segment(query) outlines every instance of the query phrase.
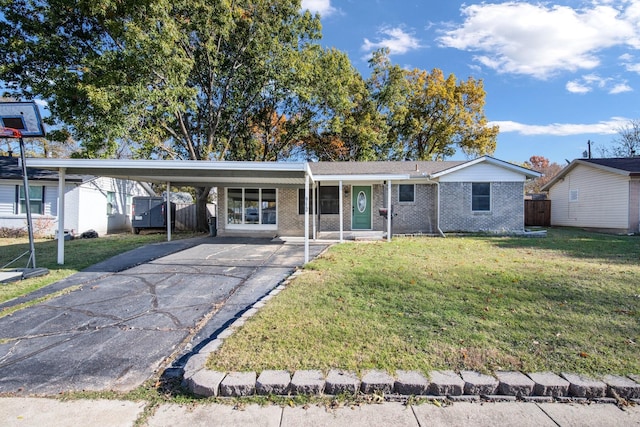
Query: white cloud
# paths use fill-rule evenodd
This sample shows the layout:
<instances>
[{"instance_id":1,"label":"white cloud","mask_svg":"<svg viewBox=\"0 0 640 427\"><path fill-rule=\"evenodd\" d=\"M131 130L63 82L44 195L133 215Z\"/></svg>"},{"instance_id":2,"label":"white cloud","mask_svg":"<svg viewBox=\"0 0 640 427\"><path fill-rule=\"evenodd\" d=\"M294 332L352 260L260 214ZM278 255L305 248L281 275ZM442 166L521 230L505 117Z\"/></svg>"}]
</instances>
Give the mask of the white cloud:
<instances>
[{"instance_id":1,"label":"white cloud","mask_svg":"<svg viewBox=\"0 0 640 427\"><path fill-rule=\"evenodd\" d=\"M620 83L615 85L609 90L609 94L616 94L634 91L632 87L625 83Z\"/></svg>"},{"instance_id":2,"label":"white cloud","mask_svg":"<svg viewBox=\"0 0 640 427\"><path fill-rule=\"evenodd\" d=\"M579 94L583 94L591 92L595 89L603 90L610 94L617 94L632 91L632 88L628 85L626 80L620 81L616 81L612 78L603 78L596 74L589 74L581 77L581 78L570 81L565 85L568 92Z\"/></svg>"},{"instance_id":3,"label":"white cloud","mask_svg":"<svg viewBox=\"0 0 640 427\"><path fill-rule=\"evenodd\" d=\"M569 92L574 93L583 94L591 92L592 88L584 84L583 84L576 80L572 81L570 81L566 84L566 88Z\"/></svg>"},{"instance_id":4,"label":"white cloud","mask_svg":"<svg viewBox=\"0 0 640 427\"><path fill-rule=\"evenodd\" d=\"M630 0L622 2L594 2L588 8L576 9L565 6L548 6L542 3L534 4L511 1L499 4L482 3L463 7L464 23L445 32L439 39L441 46L476 52L475 60L485 66L501 72L528 75L541 79L545 79L560 71L572 71L593 69L600 64L599 51L616 46L628 46L640 49L640 0ZM618 10L613 4L628 6L626 10Z\"/></svg>"},{"instance_id":5,"label":"white cloud","mask_svg":"<svg viewBox=\"0 0 640 427\"><path fill-rule=\"evenodd\" d=\"M492 126L498 125L501 133L513 132L528 136L565 136L591 134L596 134L609 135L618 133L620 127L628 123L629 119L618 117L613 117L610 120L592 124L582 124L556 123L545 125L533 125L509 121L493 121L488 124Z\"/></svg>"},{"instance_id":6,"label":"white cloud","mask_svg":"<svg viewBox=\"0 0 640 427\"><path fill-rule=\"evenodd\" d=\"M411 34L406 32L401 28L398 27L394 28L382 28L379 32L382 36L378 41L373 42L365 38L361 50L369 52L382 48L388 48L391 55L398 54L404 54L412 50L418 49L421 47L418 39Z\"/></svg>"},{"instance_id":7,"label":"white cloud","mask_svg":"<svg viewBox=\"0 0 640 427\"><path fill-rule=\"evenodd\" d=\"M313 13L319 13L322 17L326 17L336 12L335 8L331 6L331 0L302 0L301 7L302 10L308 10Z\"/></svg>"}]
</instances>

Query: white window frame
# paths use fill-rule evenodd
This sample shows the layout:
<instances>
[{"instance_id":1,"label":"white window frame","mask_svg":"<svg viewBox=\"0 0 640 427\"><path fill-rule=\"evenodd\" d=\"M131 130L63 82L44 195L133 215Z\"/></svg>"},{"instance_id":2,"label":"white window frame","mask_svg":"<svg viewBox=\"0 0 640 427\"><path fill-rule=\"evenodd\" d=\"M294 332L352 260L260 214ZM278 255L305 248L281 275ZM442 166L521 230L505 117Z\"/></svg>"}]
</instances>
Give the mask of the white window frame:
<instances>
[{"instance_id":1,"label":"white window frame","mask_svg":"<svg viewBox=\"0 0 640 427\"><path fill-rule=\"evenodd\" d=\"M278 196L278 192L277 188L271 187L260 188L250 187L227 187L225 190L225 204L227 207L227 214L228 216L229 194L228 196L229 190L242 190L242 223L238 224L230 224L227 216L226 220L225 228L231 230L277 230L278 226L278 207L279 203ZM245 190L258 190L259 194L258 205L259 219L257 224L244 224L245 208ZM275 224L262 224L263 213L261 208L262 202L262 194L263 190L275 190L276 216Z\"/></svg>"},{"instance_id":2,"label":"white window frame","mask_svg":"<svg viewBox=\"0 0 640 427\"><path fill-rule=\"evenodd\" d=\"M407 204L415 203L416 197L416 185L414 184L398 184L398 203ZM410 200L400 200L401 191L400 188L402 186L411 186L413 190L412 193L412 199Z\"/></svg>"},{"instance_id":3,"label":"white window frame","mask_svg":"<svg viewBox=\"0 0 640 427\"><path fill-rule=\"evenodd\" d=\"M107 216L112 216L116 214L117 213L116 198L116 193L113 191L107 191L106 196L106 206Z\"/></svg>"},{"instance_id":4,"label":"white window frame","mask_svg":"<svg viewBox=\"0 0 640 427\"><path fill-rule=\"evenodd\" d=\"M490 213L492 210L492 187L491 182L472 182L471 185L471 211L475 213ZM489 208L487 209L474 209L473 206L473 196L474 198L473 188L474 184L485 184L489 186L489 196L488 194L489 202Z\"/></svg>"},{"instance_id":5,"label":"white window frame","mask_svg":"<svg viewBox=\"0 0 640 427\"><path fill-rule=\"evenodd\" d=\"M579 190L577 189L571 189L569 192L569 202L578 202L579 200Z\"/></svg>"},{"instance_id":6,"label":"white window frame","mask_svg":"<svg viewBox=\"0 0 640 427\"><path fill-rule=\"evenodd\" d=\"M41 199L34 199L30 196L30 200L32 207L31 214L36 215L44 215L46 207L45 206L45 201L46 187L43 185L29 185L30 188L41 188L42 194ZM22 208L24 202L25 206L26 206L26 193L24 193L24 185L17 185L17 192L16 197L17 199L16 214L26 214L26 209ZM33 203L37 201L41 204L41 208L39 212L33 211ZM25 197L21 197L21 194L25 196Z\"/></svg>"}]
</instances>

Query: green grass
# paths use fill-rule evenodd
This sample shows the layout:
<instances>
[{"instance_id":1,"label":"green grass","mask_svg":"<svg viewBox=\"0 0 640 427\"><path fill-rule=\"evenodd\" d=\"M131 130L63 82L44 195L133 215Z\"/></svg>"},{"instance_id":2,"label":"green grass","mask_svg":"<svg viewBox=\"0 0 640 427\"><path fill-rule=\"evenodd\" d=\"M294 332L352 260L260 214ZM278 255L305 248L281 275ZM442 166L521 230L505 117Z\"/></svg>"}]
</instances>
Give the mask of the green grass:
<instances>
[{"instance_id":1,"label":"green grass","mask_svg":"<svg viewBox=\"0 0 640 427\"><path fill-rule=\"evenodd\" d=\"M640 373L640 238L636 236L612 236L565 229L550 229L547 238L534 239L510 237L397 238L389 243L348 243L332 247L324 256L308 264L304 272L223 345L209 361L209 368L223 371L281 369L287 370L344 368L358 372L374 368L394 372L398 369L427 371L435 369L474 370L489 372L501 369L526 371L567 371L591 374L613 373L617 374Z\"/></svg>"},{"instance_id":2,"label":"green grass","mask_svg":"<svg viewBox=\"0 0 640 427\"><path fill-rule=\"evenodd\" d=\"M48 275L0 285L0 303L10 300L29 293L62 279L87 267L116 255L147 244L166 241L166 234L160 233L146 233L140 235L128 234L120 234L103 236L96 239L78 239L65 242L65 265L57 265L57 241L49 239L37 239L35 243L36 266L47 268L51 271ZM3 266L29 250L28 238L0 238L0 266ZM171 235L174 240L202 235L190 233L175 233ZM9 268L24 268L27 263L27 256L13 263Z\"/></svg>"}]
</instances>

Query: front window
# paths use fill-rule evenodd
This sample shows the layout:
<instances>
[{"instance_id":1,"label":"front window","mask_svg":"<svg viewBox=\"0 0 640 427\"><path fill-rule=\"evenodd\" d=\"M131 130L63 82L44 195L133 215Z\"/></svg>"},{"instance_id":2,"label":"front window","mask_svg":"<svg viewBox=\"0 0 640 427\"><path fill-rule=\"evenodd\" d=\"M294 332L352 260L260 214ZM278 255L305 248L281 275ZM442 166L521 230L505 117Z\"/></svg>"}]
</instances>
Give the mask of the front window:
<instances>
[{"instance_id":1,"label":"front window","mask_svg":"<svg viewBox=\"0 0 640 427\"><path fill-rule=\"evenodd\" d=\"M319 206L320 214L339 214L339 206L340 202L339 197L339 186L321 186L319 189Z\"/></svg>"},{"instance_id":2,"label":"front window","mask_svg":"<svg viewBox=\"0 0 640 427\"><path fill-rule=\"evenodd\" d=\"M491 198L490 183L472 183L472 211L490 211L491 203Z\"/></svg>"},{"instance_id":3,"label":"front window","mask_svg":"<svg viewBox=\"0 0 640 427\"><path fill-rule=\"evenodd\" d=\"M44 196L45 192L43 186L29 186L29 190L30 208L32 214L44 214ZM26 213L26 198L24 190L24 186L19 186L19 193L18 214L22 213Z\"/></svg>"},{"instance_id":4,"label":"front window","mask_svg":"<svg viewBox=\"0 0 640 427\"><path fill-rule=\"evenodd\" d=\"M227 223L230 224L246 225L250 224L261 225L273 225L277 224L276 217L277 208L276 189L227 188Z\"/></svg>"}]
</instances>

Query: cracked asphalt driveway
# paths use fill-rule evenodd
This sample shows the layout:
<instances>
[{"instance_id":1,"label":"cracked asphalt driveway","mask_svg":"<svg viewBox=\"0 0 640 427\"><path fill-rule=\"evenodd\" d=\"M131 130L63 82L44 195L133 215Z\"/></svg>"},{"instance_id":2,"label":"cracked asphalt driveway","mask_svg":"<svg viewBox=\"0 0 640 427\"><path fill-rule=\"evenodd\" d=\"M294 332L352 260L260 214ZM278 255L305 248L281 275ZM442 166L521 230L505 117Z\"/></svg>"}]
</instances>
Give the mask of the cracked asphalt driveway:
<instances>
[{"instance_id":1,"label":"cracked asphalt driveway","mask_svg":"<svg viewBox=\"0 0 640 427\"><path fill-rule=\"evenodd\" d=\"M71 292L0 318L0 393L31 394L53 394L65 391L94 390L130 390L141 384L177 357L207 339L231 316L243 310L276 286L298 266L303 264L304 246L276 243L261 239L216 239L195 239L189 243L152 245L122 255L43 289L41 294L67 288ZM310 256L315 257L327 245L310 245ZM128 268L146 259L153 260ZM167 256L162 255L173 250L179 250Z\"/></svg>"}]
</instances>

